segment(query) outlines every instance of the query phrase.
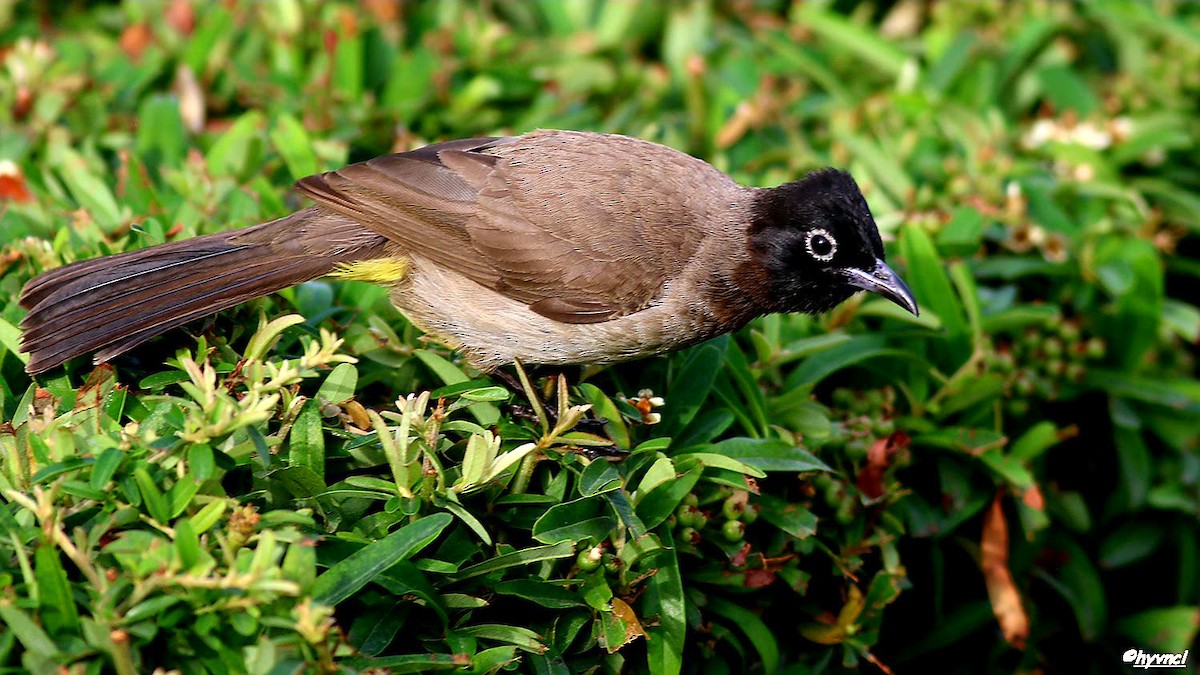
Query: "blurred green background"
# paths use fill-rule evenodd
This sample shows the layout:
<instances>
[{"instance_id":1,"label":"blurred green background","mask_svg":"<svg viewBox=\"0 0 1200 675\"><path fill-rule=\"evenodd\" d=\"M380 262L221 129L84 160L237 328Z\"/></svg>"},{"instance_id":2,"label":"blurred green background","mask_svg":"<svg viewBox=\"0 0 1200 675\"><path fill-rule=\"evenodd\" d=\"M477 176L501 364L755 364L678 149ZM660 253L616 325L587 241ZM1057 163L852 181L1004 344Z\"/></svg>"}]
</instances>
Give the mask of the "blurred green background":
<instances>
[{"instance_id":1,"label":"blurred green background","mask_svg":"<svg viewBox=\"0 0 1200 675\"><path fill-rule=\"evenodd\" d=\"M1122 653L1193 649L1200 621L1200 282L1200 4L1181 2L875 2L496 0L489 2L0 2L0 668L3 672L139 672L162 666L195 673L324 670L587 672L1128 672ZM572 375L564 404L591 404L625 461L588 461L590 430L557 435L446 351L423 342L372 286L313 282L172 333L99 370L81 360L31 383L18 352L19 288L38 271L67 262L274 218L301 204L287 189L297 177L447 138L519 133L541 127L623 132L702 156L746 185L776 185L830 164L855 175L923 312L917 320L879 298L856 297L824 317L766 317L740 333L669 357ZM494 454L537 443L537 451L506 467ZM395 399L434 389L429 411ZM665 398L660 424L645 424L652 396ZM256 333L259 317L301 316Z\"/></svg>"}]
</instances>

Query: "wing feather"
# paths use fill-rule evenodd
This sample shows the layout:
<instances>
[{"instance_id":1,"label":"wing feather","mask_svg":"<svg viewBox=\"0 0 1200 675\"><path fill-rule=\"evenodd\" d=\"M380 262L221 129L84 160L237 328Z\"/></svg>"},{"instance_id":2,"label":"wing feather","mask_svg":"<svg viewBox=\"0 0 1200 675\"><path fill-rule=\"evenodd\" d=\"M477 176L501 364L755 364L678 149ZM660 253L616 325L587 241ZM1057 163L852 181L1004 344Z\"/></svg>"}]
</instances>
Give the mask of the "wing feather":
<instances>
[{"instance_id":1,"label":"wing feather","mask_svg":"<svg viewBox=\"0 0 1200 675\"><path fill-rule=\"evenodd\" d=\"M739 190L726 176L700 160L663 146L626 137L575 132L541 131L518 137L469 139L437 144L406 153L385 156L298 181L296 190L397 243L402 249L449 268L552 319L570 323L595 323L637 311L652 303L686 265L704 237L706 222L728 217L723 190Z\"/></svg>"}]
</instances>

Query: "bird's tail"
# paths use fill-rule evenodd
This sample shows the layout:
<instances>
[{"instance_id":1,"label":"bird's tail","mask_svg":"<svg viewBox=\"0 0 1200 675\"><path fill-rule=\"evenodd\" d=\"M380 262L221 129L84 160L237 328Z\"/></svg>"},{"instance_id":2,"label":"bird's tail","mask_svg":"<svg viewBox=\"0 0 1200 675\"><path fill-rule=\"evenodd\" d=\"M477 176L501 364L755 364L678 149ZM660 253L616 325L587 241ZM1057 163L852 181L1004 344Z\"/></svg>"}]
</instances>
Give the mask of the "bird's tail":
<instances>
[{"instance_id":1,"label":"bird's tail","mask_svg":"<svg viewBox=\"0 0 1200 675\"><path fill-rule=\"evenodd\" d=\"M104 362L169 329L269 293L328 274L338 265L381 256L387 241L345 217L311 207L274 221L234 231L218 233L72 264L45 272L32 280L24 287L19 303L30 310L24 320L21 350L31 355L26 370L31 374L43 372L75 357L96 351L95 362Z\"/></svg>"}]
</instances>

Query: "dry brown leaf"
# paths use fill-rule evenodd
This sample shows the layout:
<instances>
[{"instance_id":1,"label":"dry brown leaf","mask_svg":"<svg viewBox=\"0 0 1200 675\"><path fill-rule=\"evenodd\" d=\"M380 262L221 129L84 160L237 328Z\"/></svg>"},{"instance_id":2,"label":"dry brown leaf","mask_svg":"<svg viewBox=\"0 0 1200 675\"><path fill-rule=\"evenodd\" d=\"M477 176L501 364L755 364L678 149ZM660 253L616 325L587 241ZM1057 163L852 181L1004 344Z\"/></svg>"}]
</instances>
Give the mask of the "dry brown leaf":
<instances>
[{"instance_id":1,"label":"dry brown leaf","mask_svg":"<svg viewBox=\"0 0 1200 675\"><path fill-rule=\"evenodd\" d=\"M998 493L984 516L981 543L981 566L993 610L1005 638L1014 648L1023 649L1030 630L1029 618L1023 607L1020 595L1008 566L1008 527L1001 500L1003 493Z\"/></svg>"},{"instance_id":2,"label":"dry brown leaf","mask_svg":"<svg viewBox=\"0 0 1200 675\"><path fill-rule=\"evenodd\" d=\"M884 494L883 478L886 471L890 466L896 454L901 450L907 447L910 441L909 437L902 431L897 431L885 438L881 438L874 441L868 450L867 459L856 479L856 485L860 491L870 499L877 499Z\"/></svg>"},{"instance_id":3,"label":"dry brown leaf","mask_svg":"<svg viewBox=\"0 0 1200 675\"><path fill-rule=\"evenodd\" d=\"M645 632L635 612L629 604L620 598L613 598L612 603L612 611L615 616L625 622L627 626L626 632L625 643L626 644L641 636L645 636Z\"/></svg>"}]
</instances>

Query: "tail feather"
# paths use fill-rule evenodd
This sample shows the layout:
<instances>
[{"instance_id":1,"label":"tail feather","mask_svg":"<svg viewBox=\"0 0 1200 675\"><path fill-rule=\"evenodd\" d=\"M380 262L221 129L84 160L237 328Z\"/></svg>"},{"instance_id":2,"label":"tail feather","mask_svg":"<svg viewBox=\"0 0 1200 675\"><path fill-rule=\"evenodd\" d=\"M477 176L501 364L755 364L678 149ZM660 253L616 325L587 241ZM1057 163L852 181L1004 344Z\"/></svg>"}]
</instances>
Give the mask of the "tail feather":
<instances>
[{"instance_id":1,"label":"tail feather","mask_svg":"<svg viewBox=\"0 0 1200 675\"><path fill-rule=\"evenodd\" d=\"M311 207L276 221L244 229L216 234L77 263L46 272L28 283L19 301L30 310L23 322L22 350L31 354L26 370L34 375L81 355L97 351L96 362L105 361L167 330L271 292L328 274L339 264L382 255L386 241L346 218Z\"/></svg>"}]
</instances>

